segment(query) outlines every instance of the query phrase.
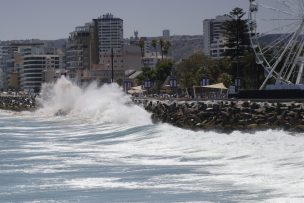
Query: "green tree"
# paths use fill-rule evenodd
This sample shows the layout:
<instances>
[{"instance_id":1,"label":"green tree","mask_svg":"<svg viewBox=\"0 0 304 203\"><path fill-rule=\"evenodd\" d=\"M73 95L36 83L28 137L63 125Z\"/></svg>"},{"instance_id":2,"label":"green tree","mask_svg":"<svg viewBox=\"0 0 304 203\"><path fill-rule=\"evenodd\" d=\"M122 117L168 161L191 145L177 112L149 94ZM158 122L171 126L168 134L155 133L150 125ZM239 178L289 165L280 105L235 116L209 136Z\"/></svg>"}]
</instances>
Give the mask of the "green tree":
<instances>
[{"instance_id":1,"label":"green tree","mask_svg":"<svg viewBox=\"0 0 304 203\"><path fill-rule=\"evenodd\" d=\"M173 62L170 60L168 60L164 59L166 60L162 60L156 65L157 66L153 69L146 67L145 66L142 70L142 72L136 79L137 83L139 84L143 84L144 81L147 80L153 81L155 85L154 90L156 90L158 93L159 91L166 79L170 74L173 66Z\"/></svg>"},{"instance_id":2,"label":"green tree","mask_svg":"<svg viewBox=\"0 0 304 203\"><path fill-rule=\"evenodd\" d=\"M153 39L151 43L151 44L154 49L156 54L156 59L157 57L157 40L155 39Z\"/></svg>"},{"instance_id":3,"label":"green tree","mask_svg":"<svg viewBox=\"0 0 304 203\"><path fill-rule=\"evenodd\" d=\"M227 73L223 73L219 76L218 81L218 82L222 83L227 87L229 87L232 83L232 79L231 75L230 75Z\"/></svg>"},{"instance_id":4,"label":"green tree","mask_svg":"<svg viewBox=\"0 0 304 203\"><path fill-rule=\"evenodd\" d=\"M166 79L171 73L171 71L173 66L173 62L171 60L165 59L167 60L163 60L159 62L156 66L155 70L156 74L156 80L158 80L163 83L163 81L164 83Z\"/></svg>"},{"instance_id":5,"label":"green tree","mask_svg":"<svg viewBox=\"0 0 304 203\"><path fill-rule=\"evenodd\" d=\"M226 41L225 46L229 48L226 52L225 55L230 57L233 59L239 56L243 56L245 51L249 49L250 47L249 31L247 23L247 20L243 19L246 13L240 8L236 7L230 12L228 16L232 19L227 21L223 24L224 34Z\"/></svg>"},{"instance_id":6,"label":"green tree","mask_svg":"<svg viewBox=\"0 0 304 203\"><path fill-rule=\"evenodd\" d=\"M249 31L247 23L247 20L243 19L245 15L245 12L240 8L236 7L230 12L228 16L230 16L231 19L225 22L223 26L224 31L225 31L224 35L226 39L226 43L225 46L229 48L226 50L225 55L229 57L234 65L234 69L233 74L235 78L239 77L243 78L241 84L244 84L244 74L242 61L240 59L244 56L245 52L250 50L250 46Z\"/></svg>"},{"instance_id":7,"label":"green tree","mask_svg":"<svg viewBox=\"0 0 304 203\"><path fill-rule=\"evenodd\" d=\"M210 82L214 82L217 81L218 76L220 72L217 65L216 61L202 53L198 53L191 56L177 65L176 72L177 78L179 83L190 92L192 91L192 87L196 85L200 85L200 81L202 77L203 76L207 76L210 78Z\"/></svg>"},{"instance_id":8,"label":"green tree","mask_svg":"<svg viewBox=\"0 0 304 203\"><path fill-rule=\"evenodd\" d=\"M167 58L169 51L170 47L172 46L170 42L171 41L165 41L163 49L163 52L166 57Z\"/></svg>"},{"instance_id":9,"label":"green tree","mask_svg":"<svg viewBox=\"0 0 304 203\"><path fill-rule=\"evenodd\" d=\"M161 37L159 41L160 48L162 59L164 58L164 50L165 42Z\"/></svg>"},{"instance_id":10,"label":"green tree","mask_svg":"<svg viewBox=\"0 0 304 203\"><path fill-rule=\"evenodd\" d=\"M139 41L139 46L141 50L141 54L142 60L144 56L145 44L145 40L142 36Z\"/></svg>"},{"instance_id":11,"label":"green tree","mask_svg":"<svg viewBox=\"0 0 304 203\"><path fill-rule=\"evenodd\" d=\"M250 51L246 51L244 54L244 56L241 60L241 62L243 65L242 73L241 73L243 76L243 80L244 88L249 89L258 89L262 83L265 77L264 74L264 69L257 64L256 61L256 57L254 52Z\"/></svg>"}]
</instances>

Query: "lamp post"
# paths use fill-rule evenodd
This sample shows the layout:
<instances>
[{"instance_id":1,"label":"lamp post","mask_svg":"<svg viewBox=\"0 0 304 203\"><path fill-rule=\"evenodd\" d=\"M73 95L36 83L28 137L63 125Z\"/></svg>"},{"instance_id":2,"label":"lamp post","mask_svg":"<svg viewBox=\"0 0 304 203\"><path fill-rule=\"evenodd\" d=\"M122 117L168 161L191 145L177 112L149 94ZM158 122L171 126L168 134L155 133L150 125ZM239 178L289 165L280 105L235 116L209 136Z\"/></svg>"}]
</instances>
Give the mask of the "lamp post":
<instances>
[{"instance_id":1,"label":"lamp post","mask_svg":"<svg viewBox=\"0 0 304 203\"><path fill-rule=\"evenodd\" d=\"M114 59L113 46L111 49L111 83L115 82L114 81L114 67L113 69L114 65Z\"/></svg>"}]
</instances>

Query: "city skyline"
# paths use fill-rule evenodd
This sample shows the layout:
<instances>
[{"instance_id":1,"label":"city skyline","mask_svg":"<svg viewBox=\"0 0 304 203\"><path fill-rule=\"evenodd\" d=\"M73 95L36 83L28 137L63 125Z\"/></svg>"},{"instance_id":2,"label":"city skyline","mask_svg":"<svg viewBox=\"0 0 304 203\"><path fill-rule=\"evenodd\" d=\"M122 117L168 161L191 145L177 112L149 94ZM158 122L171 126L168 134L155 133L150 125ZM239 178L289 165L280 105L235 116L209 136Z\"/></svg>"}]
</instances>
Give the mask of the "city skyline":
<instances>
[{"instance_id":1,"label":"city skyline","mask_svg":"<svg viewBox=\"0 0 304 203\"><path fill-rule=\"evenodd\" d=\"M179 0L168 0L164 1L158 0L151 1L145 0L116 0L110 1L98 0L80 1L82 0L65 1L55 0L51 1L43 0L29 0L22 2L15 0L0 0L1 4L0 11L0 23L2 26L2 30L0 34L0 40L38 39L47 40L51 40L63 38L67 38L74 28L92 20L104 14L109 13L124 20L124 38L128 38L133 35L134 30L138 30L140 36L160 36L163 29L169 29L172 35L203 35L203 30L202 23L204 19L211 18L228 13L235 7L240 7L247 11L248 1L234 0L227 0L223 1L217 0L193 0L189 1Z\"/></svg>"}]
</instances>

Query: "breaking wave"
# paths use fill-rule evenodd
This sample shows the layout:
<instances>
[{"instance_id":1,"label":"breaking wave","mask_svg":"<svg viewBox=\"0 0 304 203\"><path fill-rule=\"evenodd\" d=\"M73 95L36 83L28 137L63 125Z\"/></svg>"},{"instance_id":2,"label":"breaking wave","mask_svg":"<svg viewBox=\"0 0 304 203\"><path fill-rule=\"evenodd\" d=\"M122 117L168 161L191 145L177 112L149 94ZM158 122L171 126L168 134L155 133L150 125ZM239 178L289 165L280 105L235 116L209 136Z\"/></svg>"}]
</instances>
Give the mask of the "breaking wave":
<instances>
[{"instance_id":1,"label":"breaking wave","mask_svg":"<svg viewBox=\"0 0 304 203\"><path fill-rule=\"evenodd\" d=\"M100 122L115 123L121 124L124 123L131 123L150 124L151 122L149 113L148 113L142 108L133 104L129 95L125 94L117 84L106 84L100 87L94 82L90 84L86 87L82 88L64 77L62 77L55 83L49 83L43 84L40 96L37 101L40 106L36 113L51 116L65 116L85 118Z\"/></svg>"}]
</instances>

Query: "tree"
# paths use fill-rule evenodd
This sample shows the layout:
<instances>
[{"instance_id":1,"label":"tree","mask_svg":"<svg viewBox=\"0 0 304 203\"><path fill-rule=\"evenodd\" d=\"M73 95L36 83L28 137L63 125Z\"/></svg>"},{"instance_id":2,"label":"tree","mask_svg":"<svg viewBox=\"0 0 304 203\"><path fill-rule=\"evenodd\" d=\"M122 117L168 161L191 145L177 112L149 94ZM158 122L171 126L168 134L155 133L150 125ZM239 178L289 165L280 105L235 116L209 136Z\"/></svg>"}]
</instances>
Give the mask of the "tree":
<instances>
[{"instance_id":1,"label":"tree","mask_svg":"<svg viewBox=\"0 0 304 203\"><path fill-rule=\"evenodd\" d=\"M151 69L147 67L145 67L141 70L143 71L136 79L138 84L143 84L144 81L147 80L154 82L155 86L154 88L158 93L162 85L170 74L173 66L173 62L170 60L163 60L159 62L154 69Z\"/></svg>"},{"instance_id":2,"label":"tree","mask_svg":"<svg viewBox=\"0 0 304 203\"><path fill-rule=\"evenodd\" d=\"M229 87L232 83L232 79L231 75L230 75L226 73L223 73L219 76L218 81L218 82L222 83L227 87Z\"/></svg>"},{"instance_id":3,"label":"tree","mask_svg":"<svg viewBox=\"0 0 304 203\"><path fill-rule=\"evenodd\" d=\"M145 40L142 36L139 41L139 46L141 50L141 56L143 59L144 55L145 43Z\"/></svg>"},{"instance_id":4,"label":"tree","mask_svg":"<svg viewBox=\"0 0 304 203\"><path fill-rule=\"evenodd\" d=\"M165 41L163 49L163 52L166 57L167 58L169 50L171 46L171 45L170 41Z\"/></svg>"},{"instance_id":5,"label":"tree","mask_svg":"<svg viewBox=\"0 0 304 203\"><path fill-rule=\"evenodd\" d=\"M256 61L256 57L254 52L250 51L246 51L244 54L244 56L241 60L242 65L243 63L243 68L241 74L243 75L244 81L243 79L244 87L244 88L249 89L258 89L262 83L265 77L264 74L264 69L257 64Z\"/></svg>"},{"instance_id":6,"label":"tree","mask_svg":"<svg viewBox=\"0 0 304 203\"><path fill-rule=\"evenodd\" d=\"M226 42L225 46L228 47L228 48L225 53L226 56L230 57L232 61L235 65L235 69L234 73L236 79L241 76L244 76L240 74L244 71L240 71L240 66L242 65L240 59L240 57L244 56L245 51L248 51L250 48L249 31L247 23L247 20L244 20L243 18L245 14L241 8L235 7L229 14L231 20L226 21L223 26L225 38L226 38Z\"/></svg>"},{"instance_id":7,"label":"tree","mask_svg":"<svg viewBox=\"0 0 304 203\"><path fill-rule=\"evenodd\" d=\"M203 75L204 76L208 76L211 82L213 82L217 81L218 75L220 74L220 70L218 68L216 61L202 53L198 53L191 56L177 65L176 72L177 78L179 82L183 87L188 89L188 93L192 91L192 87L196 85L200 85L200 81Z\"/></svg>"},{"instance_id":8,"label":"tree","mask_svg":"<svg viewBox=\"0 0 304 203\"><path fill-rule=\"evenodd\" d=\"M160 48L162 59L164 58L164 51L163 53L164 49L165 42L161 37L159 41Z\"/></svg>"},{"instance_id":9,"label":"tree","mask_svg":"<svg viewBox=\"0 0 304 203\"><path fill-rule=\"evenodd\" d=\"M151 43L151 44L154 49L156 54L156 59L157 57L157 40L155 39L153 39Z\"/></svg>"},{"instance_id":10,"label":"tree","mask_svg":"<svg viewBox=\"0 0 304 203\"><path fill-rule=\"evenodd\" d=\"M165 59L167 60L163 60L159 62L156 66L155 70L156 74L156 80L157 80L163 83L163 81L164 83L166 79L171 73L171 71L173 66L173 62L171 60Z\"/></svg>"},{"instance_id":11,"label":"tree","mask_svg":"<svg viewBox=\"0 0 304 203\"><path fill-rule=\"evenodd\" d=\"M250 47L249 31L247 23L247 20L242 19L246 13L242 9L237 7L232 10L229 14L229 15L231 19L227 21L223 24L224 34L226 41L225 46L229 48L226 52L225 55L230 57L233 59L237 57L238 56L243 56L245 51L249 49Z\"/></svg>"}]
</instances>

